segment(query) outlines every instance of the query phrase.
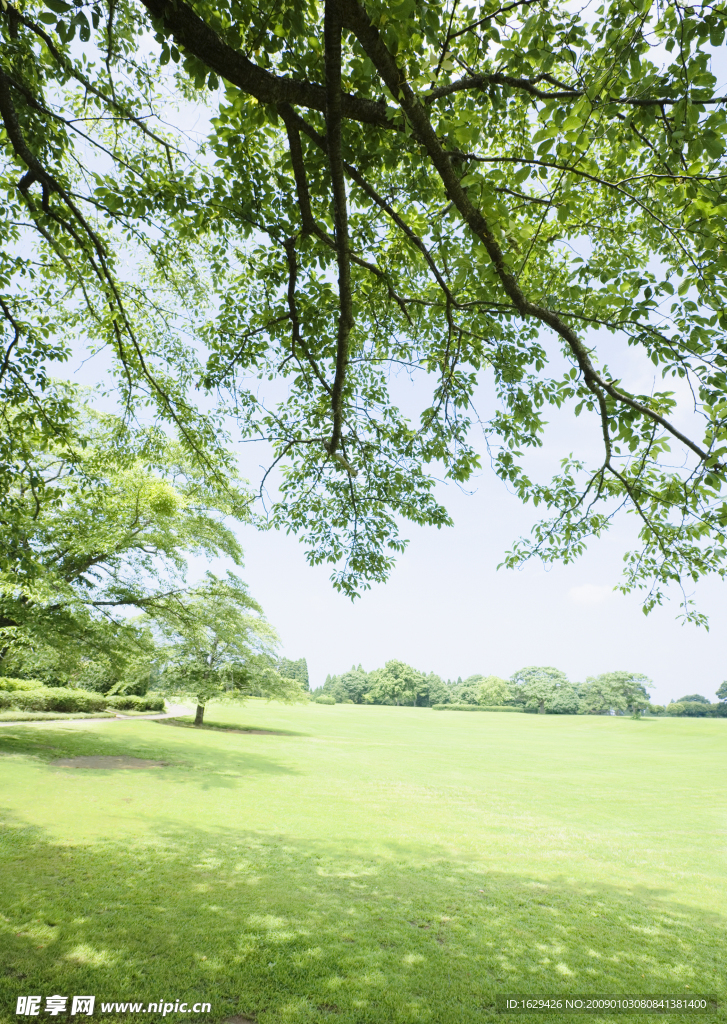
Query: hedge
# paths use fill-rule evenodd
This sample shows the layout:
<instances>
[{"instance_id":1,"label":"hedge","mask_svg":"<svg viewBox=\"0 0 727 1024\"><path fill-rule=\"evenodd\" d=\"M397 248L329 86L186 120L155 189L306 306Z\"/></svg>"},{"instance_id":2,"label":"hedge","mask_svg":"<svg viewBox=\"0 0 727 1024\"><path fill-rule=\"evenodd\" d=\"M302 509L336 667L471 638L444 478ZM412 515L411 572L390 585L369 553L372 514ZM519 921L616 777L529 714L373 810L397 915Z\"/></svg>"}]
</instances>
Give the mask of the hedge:
<instances>
[{"instance_id":1,"label":"hedge","mask_svg":"<svg viewBox=\"0 0 727 1024\"><path fill-rule=\"evenodd\" d=\"M20 690L13 692L0 691L0 707L11 708L31 712L77 712L84 713L101 712L106 709L108 700L103 694L83 690L62 687L44 688L39 687L32 690Z\"/></svg>"},{"instance_id":2,"label":"hedge","mask_svg":"<svg viewBox=\"0 0 727 1024\"><path fill-rule=\"evenodd\" d=\"M0 677L0 691L7 691L9 692L21 690L25 691L38 689L42 685L38 680L32 679L22 679L10 677Z\"/></svg>"},{"instance_id":3,"label":"hedge","mask_svg":"<svg viewBox=\"0 0 727 1024\"><path fill-rule=\"evenodd\" d=\"M324 695L319 697L315 698L315 702L320 704L331 705L337 704L335 698L328 696Z\"/></svg>"},{"instance_id":4,"label":"hedge","mask_svg":"<svg viewBox=\"0 0 727 1024\"><path fill-rule=\"evenodd\" d=\"M105 698L106 706L113 709L155 712L162 712L165 708L165 702L163 697L159 695L138 696L136 695L126 694L124 695L116 695Z\"/></svg>"},{"instance_id":5,"label":"hedge","mask_svg":"<svg viewBox=\"0 0 727 1024\"><path fill-rule=\"evenodd\" d=\"M449 710L479 712L506 712L523 713L523 709L519 707L509 706L485 706L469 704L435 704L431 706L435 710Z\"/></svg>"}]
</instances>

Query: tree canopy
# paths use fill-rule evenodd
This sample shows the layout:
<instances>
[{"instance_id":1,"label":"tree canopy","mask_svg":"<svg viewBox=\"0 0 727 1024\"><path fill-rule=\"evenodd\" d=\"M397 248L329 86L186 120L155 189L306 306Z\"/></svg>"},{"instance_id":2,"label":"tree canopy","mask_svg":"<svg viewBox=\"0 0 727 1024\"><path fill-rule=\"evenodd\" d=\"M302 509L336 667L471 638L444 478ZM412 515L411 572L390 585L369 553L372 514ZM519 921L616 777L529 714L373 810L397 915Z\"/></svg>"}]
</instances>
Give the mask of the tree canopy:
<instances>
[{"instance_id":1,"label":"tree canopy","mask_svg":"<svg viewBox=\"0 0 727 1024\"><path fill-rule=\"evenodd\" d=\"M605 711L630 709L635 715L648 708L650 699L647 689L652 686L651 681L644 674L616 671L587 678L580 691L580 709L586 713L601 713Z\"/></svg>"},{"instance_id":2,"label":"tree canopy","mask_svg":"<svg viewBox=\"0 0 727 1024\"><path fill-rule=\"evenodd\" d=\"M280 475L268 522L303 536L310 561L334 564L334 584L348 594L385 577L402 546L401 520L444 526L451 520L432 490L438 476L463 483L478 470L485 447L496 473L522 498L546 509L545 519L504 558L511 567L533 556L570 561L625 508L640 523L639 542L627 556L622 589L645 588L645 610L661 602L670 583L684 588L705 573L725 574L727 506L722 496L727 462L725 108L710 63L711 48L723 45L726 3L666 4L609 0L593 16L564 2L317 0L251 3L246 0L97 0L85 5L56 0L2 0L0 84L2 214L0 397L39 429L49 430L69 412L43 392L49 361L67 358L69 336L113 352L124 408L142 404L175 427L180 443L209 476L222 479L233 461L222 423L241 440L264 439ZM527 457L543 443L549 407L592 421L601 452L563 450L561 468L551 480L536 479ZM396 369L416 377L414 420L400 408ZM202 142L185 130L191 110L209 121ZM483 380L492 391L484 409L475 402ZM704 621L684 596L685 615ZM5 475L15 472L7 441Z\"/></svg>"},{"instance_id":3,"label":"tree canopy","mask_svg":"<svg viewBox=\"0 0 727 1024\"><path fill-rule=\"evenodd\" d=\"M250 596L244 583L232 573L221 579L208 572L204 581L185 593L167 600L162 608L155 608L151 626L162 639L163 662L162 687L168 694L193 698L196 704L195 725L202 725L206 706L210 701L243 700L250 695L261 695L286 701L304 699L301 681L278 674L275 655L279 642L276 632L262 616L262 609Z\"/></svg>"},{"instance_id":4,"label":"tree canopy","mask_svg":"<svg viewBox=\"0 0 727 1024\"><path fill-rule=\"evenodd\" d=\"M250 498L232 477L215 487L179 444L158 429L129 430L120 417L92 411L77 388L57 386L73 407L63 435L53 438L27 424L15 437L13 474L2 504L3 543L0 552L0 670L31 657L31 671L64 677L84 674L83 661L93 663L109 680L134 663L155 658L151 634L128 612L159 614L186 592L189 556L223 556L240 566L243 554L226 518L243 518ZM11 430L16 426L13 412L3 410Z\"/></svg>"}]
</instances>

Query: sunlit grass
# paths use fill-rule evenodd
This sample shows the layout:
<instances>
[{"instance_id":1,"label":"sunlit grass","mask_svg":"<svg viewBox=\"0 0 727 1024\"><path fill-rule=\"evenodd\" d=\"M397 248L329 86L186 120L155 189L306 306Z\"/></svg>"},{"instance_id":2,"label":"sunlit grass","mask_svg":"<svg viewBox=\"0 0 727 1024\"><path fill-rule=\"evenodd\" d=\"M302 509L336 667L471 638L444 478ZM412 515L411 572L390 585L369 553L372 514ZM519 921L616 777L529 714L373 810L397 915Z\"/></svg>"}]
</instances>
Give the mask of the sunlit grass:
<instances>
[{"instance_id":1,"label":"sunlit grass","mask_svg":"<svg viewBox=\"0 0 727 1024\"><path fill-rule=\"evenodd\" d=\"M316 705L289 708L254 700L246 708L212 708L209 723L271 732L181 728L162 721L88 722L0 729L1 802L7 823L0 865L0 946L3 1019L12 1020L18 993L96 994L99 1000L210 1000L215 1021L240 1013L266 1024L426 1022L447 1024L551 1017L499 1015L493 1010L496 994L702 994L727 999L724 962L727 885L725 866L727 721L441 714L425 709ZM107 771L52 767L54 759L89 754L122 754L168 762L163 769ZM716 1007L694 1020L722 1020Z\"/></svg>"}]
</instances>

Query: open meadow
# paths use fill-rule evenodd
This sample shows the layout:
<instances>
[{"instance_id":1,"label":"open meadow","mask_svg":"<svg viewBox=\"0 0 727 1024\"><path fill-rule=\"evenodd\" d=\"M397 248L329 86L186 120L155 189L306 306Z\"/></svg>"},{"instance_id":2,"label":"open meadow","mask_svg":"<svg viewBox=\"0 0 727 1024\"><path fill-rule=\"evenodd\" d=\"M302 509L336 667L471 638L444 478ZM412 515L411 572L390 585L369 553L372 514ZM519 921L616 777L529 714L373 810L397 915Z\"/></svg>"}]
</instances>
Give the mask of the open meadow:
<instances>
[{"instance_id":1,"label":"open meadow","mask_svg":"<svg viewBox=\"0 0 727 1024\"><path fill-rule=\"evenodd\" d=\"M380 1024L613 1019L608 1015L501 1014L494 1009L497 995L709 995L714 1001L706 1014L670 1014L669 1020L727 1021L727 720L465 713L383 706L287 706L252 699L245 707L210 707L209 721L269 731L194 730L168 721L90 721L16 725L0 729L2 836L0 868L0 980L3 1021L15 1020L15 999L22 994L95 994L100 1001L210 1001L209 1022L244 1016L263 1024ZM83 755L126 756L164 761L164 767L114 771L56 766L53 761ZM105 1020L153 1019L107 1013ZM634 1013L629 1021L655 1020L651 1014Z\"/></svg>"}]
</instances>

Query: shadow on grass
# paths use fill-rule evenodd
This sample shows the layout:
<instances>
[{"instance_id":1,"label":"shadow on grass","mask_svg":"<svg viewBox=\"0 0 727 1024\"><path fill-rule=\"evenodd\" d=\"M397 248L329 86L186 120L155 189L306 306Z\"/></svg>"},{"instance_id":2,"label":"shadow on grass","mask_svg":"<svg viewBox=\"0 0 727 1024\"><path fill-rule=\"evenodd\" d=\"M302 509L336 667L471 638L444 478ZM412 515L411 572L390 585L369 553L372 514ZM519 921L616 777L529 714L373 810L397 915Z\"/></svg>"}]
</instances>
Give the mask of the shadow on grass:
<instances>
[{"instance_id":1,"label":"shadow on grass","mask_svg":"<svg viewBox=\"0 0 727 1024\"><path fill-rule=\"evenodd\" d=\"M191 728L197 732L212 731L219 731L231 733L275 735L296 737L310 735L299 731L263 728L258 726L249 726L218 722L205 720L202 726L195 726L193 716L183 716L167 719L156 719L156 724L180 728Z\"/></svg>"},{"instance_id":2,"label":"shadow on grass","mask_svg":"<svg viewBox=\"0 0 727 1024\"><path fill-rule=\"evenodd\" d=\"M222 784L221 778L245 777L252 772L287 775L299 775L296 768L240 747L221 746L216 742L223 733L211 731L200 738L203 742L181 745L167 742L174 737L166 730L155 730L158 719L146 723L143 733L131 734L125 727L128 723L115 723L113 729L88 731L69 728L34 730L30 727L0 730L0 765L4 754L32 756L47 764L58 759L82 756L129 756L166 762L166 767L154 770L174 775L174 783L188 780L198 782L201 774L205 777L205 787ZM59 767L54 770L68 773L102 771L109 769L86 769ZM128 725L136 724L130 719Z\"/></svg>"},{"instance_id":3,"label":"shadow on grass","mask_svg":"<svg viewBox=\"0 0 727 1024\"><path fill-rule=\"evenodd\" d=\"M18 994L95 994L98 1001L210 1001L213 1022L241 1013L266 1024L307 1024L334 1020L343 1024L472 1024L489 1021L526 1020L534 1024L549 1017L495 1013L497 994L548 996L578 993L631 995L708 993L724 1001L725 918L675 903L647 889L629 893L615 886L584 886L484 871L476 865L450 859L435 848L399 846L377 856L335 844L300 843L290 837L220 830L169 830L135 846L106 841L76 846L48 841L41 830L10 824L0 835L0 1015L12 1019ZM725 1019L717 1008L689 1019L706 1022ZM570 1022L605 1018L568 1014ZM651 1015L629 1014L629 1021L654 1020Z\"/></svg>"}]
</instances>

